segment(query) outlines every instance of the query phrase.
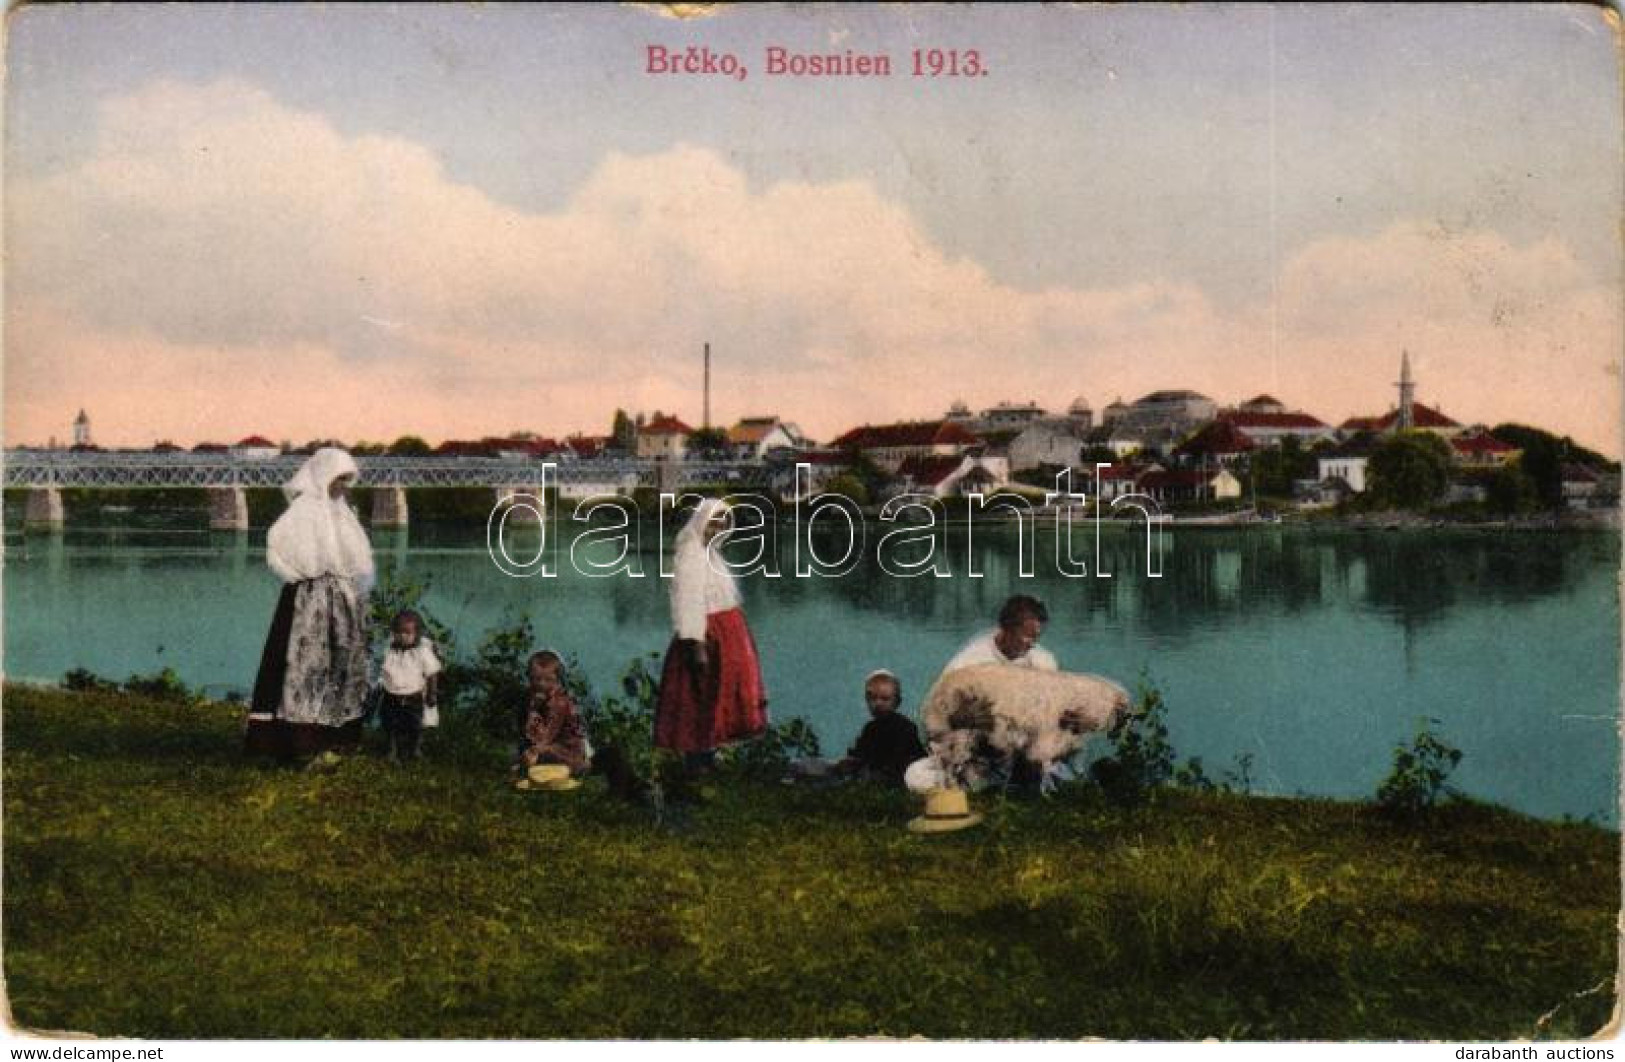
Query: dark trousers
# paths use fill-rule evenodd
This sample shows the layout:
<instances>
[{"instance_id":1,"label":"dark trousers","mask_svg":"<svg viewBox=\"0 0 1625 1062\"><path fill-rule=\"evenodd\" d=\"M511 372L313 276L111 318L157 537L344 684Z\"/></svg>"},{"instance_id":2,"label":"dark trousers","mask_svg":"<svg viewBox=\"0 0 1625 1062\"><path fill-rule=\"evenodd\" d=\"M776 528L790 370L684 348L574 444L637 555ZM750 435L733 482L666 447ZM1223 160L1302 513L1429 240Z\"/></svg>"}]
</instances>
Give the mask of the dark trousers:
<instances>
[{"instance_id":1,"label":"dark trousers","mask_svg":"<svg viewBox=\"0 0 1625 1062\"><path fill-rule=\"evenodd\" d=\"M403 755L414 756L418 754L422 731L425 702L423 693L401 696L384 691L380 693L379 707L382 726L390 741L391 756Z\"/></svg>"}]
</instances>

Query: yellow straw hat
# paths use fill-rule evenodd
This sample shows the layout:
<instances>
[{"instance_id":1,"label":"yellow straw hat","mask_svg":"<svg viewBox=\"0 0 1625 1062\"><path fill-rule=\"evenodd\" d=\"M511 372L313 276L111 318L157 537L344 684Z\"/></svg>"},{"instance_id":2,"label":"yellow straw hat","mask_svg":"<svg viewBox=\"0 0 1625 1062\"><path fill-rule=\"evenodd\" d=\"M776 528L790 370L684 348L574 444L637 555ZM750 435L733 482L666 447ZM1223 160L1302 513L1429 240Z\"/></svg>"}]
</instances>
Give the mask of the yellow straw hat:
<instances>
[{"instance_id":1,"label":"yellow straw hat","mask_svg":"<svg viewBox=\"0 0 1625 1062\"><path fill-rule=\"evenodd\" d=\"M539 764L529 768L526 775L516 782L516 788L524 790L538 790L561 791L573 790L581 785L580 780L571 777L570 769L566 766L557 764Z\"/></svg>"},{"instance_id":2,"label":"yellow straw hat","mask_svg":"<svg viewBox=\"0 0 1625 1062\"><path fill-rule=\"evenodd\" d=\"M926 794L924 814L910 821L907 828L912 833L930 833L949 832L974 826L982 821L983 815L970 810L968 797L964 789L932 789Z\"/></svg>"}]
</instances>

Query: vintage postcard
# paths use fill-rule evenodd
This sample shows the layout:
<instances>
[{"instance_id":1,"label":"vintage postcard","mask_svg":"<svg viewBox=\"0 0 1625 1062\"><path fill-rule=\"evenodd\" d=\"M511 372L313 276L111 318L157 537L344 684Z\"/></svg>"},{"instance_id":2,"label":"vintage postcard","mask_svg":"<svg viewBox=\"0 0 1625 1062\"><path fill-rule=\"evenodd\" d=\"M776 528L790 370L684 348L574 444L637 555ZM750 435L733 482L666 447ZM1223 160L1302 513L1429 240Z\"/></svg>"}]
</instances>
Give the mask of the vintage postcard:
<instances>
[{"instance_id":1,"label":"vintage postcard","mask_svg":"<svg viewBox=\"0 0 1625 1062\"><path fill-rule=\"evenodd\" d=\"M1619 15L1594 5L79 5L14 5L6 22L4 149L4 983L12 1036L192 1039L1455 1041L1458 1058L1610 1058L1611 1047L1507 1045L1612 1036L1619 962L1622 159Z\"/></svg>"}]
</instances>

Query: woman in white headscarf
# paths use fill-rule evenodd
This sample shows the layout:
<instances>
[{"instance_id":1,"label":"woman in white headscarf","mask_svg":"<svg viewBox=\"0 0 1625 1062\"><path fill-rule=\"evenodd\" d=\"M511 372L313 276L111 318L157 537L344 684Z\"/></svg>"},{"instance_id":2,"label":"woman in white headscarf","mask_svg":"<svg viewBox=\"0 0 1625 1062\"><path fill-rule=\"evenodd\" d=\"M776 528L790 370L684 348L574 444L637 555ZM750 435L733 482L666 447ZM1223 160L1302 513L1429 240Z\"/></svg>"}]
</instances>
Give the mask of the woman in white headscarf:
<instances>
[{"instance_id":1,"label":"woman in white headscarf","mask_svg":"<svg viewBox=\"0 0 1625 1062\"><path fill-rule=\"evenodd\" d=\"M259 666L248 723L248 750L287 758L358 744L368 683L368 595L375 577L369 541L346 497L359 472L354 459L342 449L324 448L316 451L283 488L291 503L267 534L267 563L284 583Z\"/></svg>"},{"instance_id":2,"label":"woman in white headscarf","mask_svg":"<svg viewBox=\"0 0 1625 1062\"><path fill-rule=\"evenodd\" d=\"M662 672L655 717L655 745L700 759L722 745L761 734L767 727L767 700L755 643L746 623L735 581L717 550L716 536L728 527L730 514L726 503L707 498L698 505L677 537L671 594L674 634Z\"/></svg>"}]
</instances>

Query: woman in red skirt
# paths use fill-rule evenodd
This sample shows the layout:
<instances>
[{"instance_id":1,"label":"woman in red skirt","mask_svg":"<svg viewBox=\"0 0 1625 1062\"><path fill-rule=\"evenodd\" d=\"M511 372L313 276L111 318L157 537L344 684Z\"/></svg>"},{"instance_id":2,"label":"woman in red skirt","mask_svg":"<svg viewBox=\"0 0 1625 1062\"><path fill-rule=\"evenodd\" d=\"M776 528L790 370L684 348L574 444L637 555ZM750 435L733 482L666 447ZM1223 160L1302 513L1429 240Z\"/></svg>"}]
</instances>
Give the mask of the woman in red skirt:
<instances>
[{"instance_id":1,"label":"woman in red skirt","mask_svg":"<svg viewBox=\"0 0 1625 1062\"><path fill-rule=\"evenodd\" d=\"M715 537L730 524L728 505L717 499L704 499L695 510L677 537L671 594L674 634L663 668L655 714L655 742L658 747L682 752L689 763L705 762L717 747L761 734L767 727L767 699L755 644L746 622L734 578L716 548Z\"/></svg>"}]
</instances>

